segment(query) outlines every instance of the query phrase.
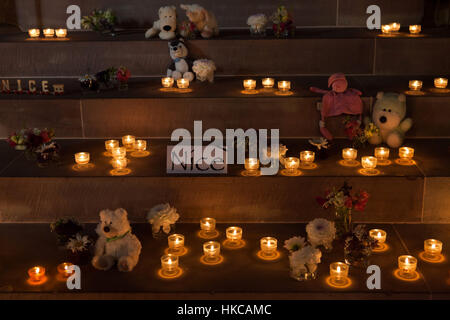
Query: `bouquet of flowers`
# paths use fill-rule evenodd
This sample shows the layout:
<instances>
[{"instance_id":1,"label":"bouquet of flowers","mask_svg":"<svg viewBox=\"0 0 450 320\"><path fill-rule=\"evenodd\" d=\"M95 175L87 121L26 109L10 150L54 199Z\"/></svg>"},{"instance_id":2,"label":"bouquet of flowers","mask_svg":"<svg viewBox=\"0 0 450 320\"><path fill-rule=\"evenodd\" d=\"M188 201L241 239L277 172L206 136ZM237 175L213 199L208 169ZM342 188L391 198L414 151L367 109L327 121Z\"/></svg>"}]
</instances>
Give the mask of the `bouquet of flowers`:
<instances>
[{"instance_id":1,"label":"bouquet of flowers","mask_svg":"<svg viewBox=\"0 0 450 320\"><path fill-rule=\"evenodd\" d=\"M196 38L196 35L198 31L195 24L192 22L188 20L183 20L179 27L180 32L179 30L181 36L186 39L192 39Z\"/></svg>"},{"instance_id":2,"label":"bouquet of flowers","mask_svg":"<svg viewBox=\"0 0 450 320\"><path fill-rule=\"evenodd\" d=\"M128 81L131 75L130 71L126 68L127 67L122 66L117 69L116 78L119 82L119 90L126 90L128 87Z\"/></svg>"},{"instance_id":3,"label":"bouquet of flowers","mask_svg":"<svg viewBox=\"0 0 450 320\"><path fill-rule=\"evenodd\" d=\"M344 237L352 232L352 210L354 209L361 212L365 209L370 195L365 191L360 191L356 193L352 193L352 187L345 181L343 185L340 189L333 188L331 191L326 191L325 197L317 197L316 199L320 205L324 208L334 207L336 216L335 223L338 237Z\"/></svg>"},{"instance_id":4,"label":"bouquet of flowers","mask_svg":"<svg viewBox=\"0 0 450 320\"><path fill-rule=\"evenodd\" d=\"M363 129L361 126L361 122L352 118L351 116L348 116L343 120L345 128L345 133L349 140L351 140L354 148L358 148L363 146L369 139L371 137L379 131L378 127L373 123L368 123Z\"/></svg>"},{"instance_id":5,"label":"bouquet of flowers","mask_svg":"<svg viewBox=\"0 0 450 320\"><path fill-rule=\"evenodd\" d=\"M272 14L271 19L273 23L273 30L276 37L287 37L294 34L295 32L295 26L293 25L293 21L288 11L285 7L286 6L280 6L276 9L278 10Z\"/></svg>"},{"instance_id":6,"label":"bouquet of flowers","mask_svg":"<svg viewBox=\"0 0 450 320\"><path fill-rule=\"evenodd\" d=\"M250 31L252 35L264 36L266 33L266 25L268 20L266 16L267 15L260 13L262 14L257 14L249 16L247 20L247 25L251 26L250 27Z\"/></svg>"},{"instance_id":7,"label":"bouquet of flowers","mask_svg":"<svg viewBox=\"0 0 450 320\"><path fill-rule=\"evenodd\" d=\"M102 85L106 88L110 88L114 87L115 82L117 74L117 68L113 67L111 67L107 69L99 72L95 74L95 78L101 86Z\"/></svg>"},{"instance_id":8,"label":"bouquet of flowers","mask_svg":"<svg viewBox=\"0 0 450 320\"><path fill-rule=\"evenodd\" d=\"M321 262L321 258L322 254L321 251L306 243L305 239L302 237L294 237L285 241L284 247L290 252L289 259L291 272L291 276L295 279L299 281L314 279L316 278L317 264Z\"/></svg>"},{"instance_id":9,"label":"bouquet of flowers","mask_svg":"<svg viewBox=\"0 0 450 320\"><path fill-rule=\"evenodd\" d=\"M335 238L336 234L335 223L322 218L311 220L306 227L308 237L308 241L310 242L313 247L323 246L325 250L330 251L332 248L332 243Z\"/></svg>"},{"instance_id":10,"label":"bouquet of flowers","mask_svg":"<svg viewBox=\"0 0 450 320\"><path fill-rule=\"evenodd\" d=\"M56 233L58 244L61 245L66 246L69 240L74 237L84 229L79 222L74 218L61 218L50 224L51 233L52 232Z\"/></svg>"},{"instance_id":11,"label":"bouquet of flowers","mask_svg":"<svg viewBox=\"0 0 450 320\"><path fill-rule=\"evenodd\" d=\"M171 231L172 227L178 220L180 216L177 212L176 208L171 206L167 203L165 204L160 204L155 206L148 212L147 217L148 222L152 225L153 236L155 236L160 233L161 229L166 235Z\"/></svg>"},{"instance_id":12,"label":"bouquet of flowers","mask_svg":"<svg viewBox=\"0 0 450 320\"><path fill-rule=\"evenodd\" d=\"M104 33L108 33L114 36L114 28L117 22L117 18L111 9L103 10L96 9L90 14L92 15L82 17L81 22L84 29L92 30L97 32Z\"/></svg>"},{"instance_id":13,"label":"bouquet of flowers","mask_svg":"<svg viewBox=\"0 0 450 320\"><path fill-rule=\"evenodd\" d=\"M54 130L45 128L44 129L34 128L24 128L10 135L7 139L8 144L18 150L24 150L28 159L37 160L39 165L43 165L48 163L51 161L57 161L59 158L59 151L60 149L58 144L51 139L54 137Z\"/></svg>"},{"instance_id":14,"label":"bouquet of flowers","mask_svg":"<svg viewBox=\"0 0 450 320\"><path fill-rule=\"evenodd\" d=\"M365 225L357 225L354 229L350 235L345 239L344 254L346 263L354 266L361 267L367 267L369 263L368 259L372 253L372 250L377 246L377 240L370 237Z\"/></svg>"}]
</instances>

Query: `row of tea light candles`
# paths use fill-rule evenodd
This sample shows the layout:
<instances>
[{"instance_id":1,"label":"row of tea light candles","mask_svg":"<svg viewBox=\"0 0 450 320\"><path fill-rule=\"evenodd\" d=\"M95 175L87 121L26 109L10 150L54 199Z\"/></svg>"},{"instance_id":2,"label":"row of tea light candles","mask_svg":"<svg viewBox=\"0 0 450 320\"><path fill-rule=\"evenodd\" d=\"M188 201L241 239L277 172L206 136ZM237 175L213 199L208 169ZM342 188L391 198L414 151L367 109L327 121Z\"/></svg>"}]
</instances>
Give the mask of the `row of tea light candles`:
<instances>
[{"instance_id":1,"label":"row of tea light candles","mask_svg":"<svg viewBox=\"0 0 450 320\"><path fill-rule=\"evenodd\" d=\"M128 162L126 157L127 151L134 151L140 153L145 152L147 148L147 144L146 140L140 140L131 135L126 135L122 137L122 147L119 146L119 140L109 140L105 141L105 148L108 154L112 156L113 158L112 164L113 168L120 171L126 168ZM88 165L90 161L90 152L80 152L75 154L75 161L77 165L84 166Z\"/></svg>"},{"instance_id":2,"label":"row of tea light candles","mask_svg":"<svg viewBox=\"0 0 450 320\"><path fill-rule=\"evenodd\" d=\"M67 35L67 29L63 28L56 29L51 28L47 28L43 29L44 38L53 38L56 34L56 37L61 38L65 38ZM28 35L29 33L30 38L38 38L40 35L40 29L36 28L34 28L28 30Z\"/></svg>"},{"instance_id":3,"label":"row of tea light candles","mask_svg":"<svg viewBox=\"0 0 450 320\"><path fill-rule=\"evenodd\" d=\"M392 22L394 23L386 24L382 25L381 28L383 34L389 34L393 32L399 32L400 30L401 24L396 22ZM412 34L419 34L422 30L422 29L421 25L409 25L409 32Z\"/></svg>"},{"instance_id":4,"label":"row of tea light candles","mask_svg":"<svg viewBox=\"0 0 450 320\"><path fill-rule=\"evenodd\" d=\"M168 237L169 253L161 256L161 270L163 276L172 276L178 273L179 267L179 259L178 254L184 251L184 236L180 234L173 234ZM340 262L335 262L330 265L330 271L331 283L336 286L344 286L347 282L349 267L347 264ZM415 271L417 267L417 259L409 255L403 255L398 258L398 265L400 272L399 277L407 279L415 278ZM263 237L260 241L261 253L264 259L270 259L277 256L277 239L273 237ZM428 239L424 241L424 250L426 258L432 260L438 260L441 254L443 245L441 241L434 239ZM203 244L203 249L205 261L213 263L220 260L220 243L216 241L208 241ZM32 283L39 283L45 279L46 268L39 266L28 269L29 281ZM243 229L239 227L234 226L226 229L226 236L229 241L242 241ZM369 235L378 241L378 246L382 245L386 241L387 235L386 231L379 229L373 229L369 231ZM216 220L212 218L203 218L200 222L202 231L211 232L215 231ZM57 266L58 273L64 279L70 276L72 271L68 269L72 264L68 262L64 262Z\"/></svg>"},{"instance_id":5,"label":"row of tea light candles","mask_svg":"<svg viewBox=\"0 0 450 320\"><path fill-rule=\"evenodd\" d=\"M287 157L284 161L285 168L289 171L297 170L300 167L308 169L309 168L313 168L313 163L315 159L315 153L311 151L302 151L300 154L300 158L294 157ZM365 156L361 158L361 164L364 169L376 169L377 163L381 163L388 160L390 152L388 148L382 147L375 148L374 156ZM414 149L409 147L399 147L399 158L406 164L412 161L414 154ZM342 151L342 156L345 162L351 164L356 161L357 155L357 149L351 148L344 148ZM247 171L257 171L259 168L259 159L255 158L246 158L244 166Z\"/></svg>"},{"instance_id":6,"label":"row of tea light candles","mask_svg":"<svg viewBox=\"0 0 450 320\"><path fill-rule=\"evenodd\" d=\"M243 86L246 91L249 91L256 90L257 81L253 79L247 79L243 80ZM289 81L283 80L277 82L277 86L279 91L284 92L288 92L291 88L291 82ZM274 87L275 81L273 78L264 78L260 81L262 82L262 86L266 89L271 89Z\"/></svg>"},{"instance_id":7,"label":"row of tea light candles","mask_svg":"<svg viewBox=\"0 0 450 320\"><path fill-rule=\"evenodd\" d=\"M448 79L446 78L440 77L434 79L434 85L436 89L446 89L446 88L448 84ZM409 83L409 89L411 89L413 91L419 91L422 89L423 85L423 81L419 80L410 80Z\"/></svg>"},{"instance_id":8,"label":"row of tea light candles","mask_svg":"<svg viewBox=\"0 0 450 320\"><path fill-rule=\"evenodd\" d=\"M161 79L162 87L168 89L172 88L175 81L172 77L165 77ZM177 82L177 87L180 89L185 89L189 88L189 84L190 84L189 80L184 78L179 78L181 79L177 79L176 84Z\"/></svg>"}]
</instances>

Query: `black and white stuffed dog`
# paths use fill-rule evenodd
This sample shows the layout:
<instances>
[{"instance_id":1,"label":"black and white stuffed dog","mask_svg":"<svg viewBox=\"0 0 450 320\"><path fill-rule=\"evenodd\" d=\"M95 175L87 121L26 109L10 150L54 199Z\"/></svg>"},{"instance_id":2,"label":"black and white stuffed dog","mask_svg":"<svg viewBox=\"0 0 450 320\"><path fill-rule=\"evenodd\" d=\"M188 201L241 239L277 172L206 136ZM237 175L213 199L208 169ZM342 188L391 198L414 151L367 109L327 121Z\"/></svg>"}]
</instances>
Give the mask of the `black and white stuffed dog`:
<instances>
[{"instance_id":1,"label":"black and white stuffed dog","mask_svg":"<svg viewBox=\"0 0 450 320\"><path fill-rule=\"evenodd\" d=\"M175 80L182 78L184 78L190 81L194 81L194 74L192 71L192 61L187 58L189 52L187 48L184 43L184 41L181 37L180 39L171 41L168 44L170 52L170 55L172 59L172 63L168 66L167 73L167 77L171 77Z\"/></svg>"}]
</instances>

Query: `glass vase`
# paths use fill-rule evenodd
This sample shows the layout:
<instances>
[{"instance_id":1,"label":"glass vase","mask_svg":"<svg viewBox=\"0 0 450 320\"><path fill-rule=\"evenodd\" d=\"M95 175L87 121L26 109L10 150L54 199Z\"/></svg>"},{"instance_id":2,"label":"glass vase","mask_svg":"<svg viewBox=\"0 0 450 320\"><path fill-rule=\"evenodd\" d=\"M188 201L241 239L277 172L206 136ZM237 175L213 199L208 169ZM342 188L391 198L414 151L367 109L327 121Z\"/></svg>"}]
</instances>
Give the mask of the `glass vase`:
<instances>
[{"instance_id":1,"label":"glass vase","mask_svg":"<svg viewBox=\"0 0 450 320\"><path fill-rule=\"evenodd\" d=\"M304 281L313 280L317 278L317 268L313 268L316 270L314 272L310 271L310 268L306 267L305 268L297 269L295 269L291 268L290 275L292 278L298 281Z\"/></svg>"},{"instance_id":2,"label":"glass vase","mask_svg":"<svg viewBox=\"0 0 450 320\"><path fill-rule=\"evenodd\" d=\"M341 207L343 208L338 208L335 213L336 238L342 241L352 232L352 210L345 207Z\"/></svg>"},{"instance_id":3,"label":"glass vase","mask_svg":"<svg viewBox=\"0 0 450 320\"><path fill-rule=\"evenodd\" d=\"M370 250L364 249L366 248L358 249L351 249L349 245L347 243L344 247L344 257L345 263L354 267L358 268L362 268L366 269L370 264Z\"/></svg>"},{"instance_id":4,"label":"glass vase","mask_svg":"<svg viewBox=\"0 0 450 320\"><path fill-rule=\"evenodd\" d=\"M257 37L265 37L266 35L266 29L265 25L253 25L251 26L250 27L250 32L252 36Z\"/></svg>"},{"instance_id":5,"label":"glass vase","mask_svg":"<svg viewBox=\"0 0 450 320\"><path fill-rule=\"evenodd\" d=\"M152 235L154 239L159 240L166 240L169 235L175 233L175 224L171 224L170 226L170 230L168 233L164 232L162 227L160 228L158 232L154 232L152 228Z\"/></svg>"}]
</instances>

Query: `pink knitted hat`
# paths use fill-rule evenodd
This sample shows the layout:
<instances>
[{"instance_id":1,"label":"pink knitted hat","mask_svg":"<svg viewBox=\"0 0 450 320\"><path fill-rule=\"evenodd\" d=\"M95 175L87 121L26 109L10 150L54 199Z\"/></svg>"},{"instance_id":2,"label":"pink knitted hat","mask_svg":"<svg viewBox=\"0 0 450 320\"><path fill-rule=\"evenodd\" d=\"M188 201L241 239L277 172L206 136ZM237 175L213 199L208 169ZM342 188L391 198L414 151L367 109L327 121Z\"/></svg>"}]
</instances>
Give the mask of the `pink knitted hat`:
<instances>
[{"instance_id":1,"label":"pink knitted hat","mask_svg":"<svg viewBox=\"0 0 450 320\"><path fill-rule=\"evenodd\" d=\"M328 87L331 87L334 82L338 80L344 80L347 84L347 81L345 75L342 73L335 73L330 76L328 80Z\"/></svg>"}]
</instances>

